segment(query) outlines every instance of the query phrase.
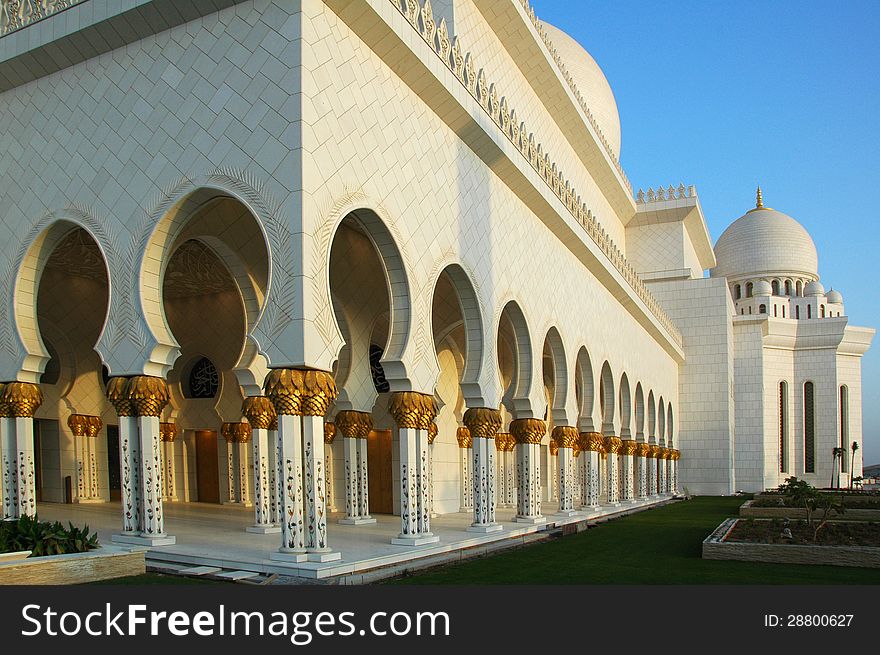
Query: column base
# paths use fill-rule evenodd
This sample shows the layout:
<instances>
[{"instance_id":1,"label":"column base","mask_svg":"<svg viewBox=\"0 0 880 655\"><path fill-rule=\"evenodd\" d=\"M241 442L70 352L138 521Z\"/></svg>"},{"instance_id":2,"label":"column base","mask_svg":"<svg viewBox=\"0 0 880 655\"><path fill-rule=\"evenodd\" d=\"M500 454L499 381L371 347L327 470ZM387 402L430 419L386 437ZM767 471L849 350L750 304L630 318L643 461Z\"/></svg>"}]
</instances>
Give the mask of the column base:
<instances>
[{"instance_id":1,"label":"column base","mask_svg":"<svg viewBox=\"0 0 880 655\"><path fill-rule=\"evenodd\" d=\"M84 498L80 499L75 499L74 502L76 504L92 504L103 503L108 502L101 498Z\"/></svg>"},{"instance_id":2,"label":"column base","mask_svg":"<svg viewBox=\"0 0 880 655\"><path fill-rule=\"evenodd\" d=\"M341 553L337 551L322 551L320 552L311 552L307 553L307 561L310 562L323 563L341 560Z\"/></svg>"},{"instance_id":3,"label":"column base","mask_svg":"<svg viewBox=\"0 0 880 655\"><path fill-rule=\"evenodd\" d=\"M460 507L459 512L462 513L467 513L472 514L473 512L473 507Z\"/></svg>"},{"instance_id":4,"label":"column base","mask_svg":"<svg viewBox=\"0 0 880 655\"><path fill-rule=\"evenodd\" d=\"M480 533L490 533L499 531L503 530L503 525L496 523L485 525L472 525L465 529L467 532Z\"/></svg>"},{"instance_id":5,"label":"column base","mask_svg":"<svg viewBox=\"0 0 880 655\"><path fill-rule=\"evenodd\" d=\"M578 513L576 510L560 510L554 514L554 517L568 518L574 516Z\"/></svg>"},{"instance_id":6,"label":"column base","mask_svg":"<svg viewBox=\"0 0 880 655\"><path fill-rule=\"evenodd\" d=\"M516 523L530 524L533 525L545 523L548 519L544 516L533 517L517 516L512 520Z\"/></svg>"},{"instance_id":7,"label":"column base","mask_svg":"<svg viewBox=\"0 0 880 655\"><path fill-rule=\"evenodd\" d=\"M269 559L272 561L277 561L297 563L307 562L308 558L307 554L304 552L290 552L276 551L269 554Z\"/></svg>"},{"instance_id":8,"label":"column base","mask_svg":"<svg viewBox=\"0 0 880 655\"><path fill-rule=\"evenodd\" d=\"M245 531L249 533L260 534L272 534L281 532L281 526L274 526L270 525L266 526L260 525L255 525L253 526L249 526L245 528Z\"/></svg>"},{"instance_id":9,"label":"column base","mask_svg":"<svg viewBox=\"0 0 880 655\"><path fill-rule=\"evenodd\" d=\"M374 518L370 517L360 517L356 518L349 518L339 519L337 524L346 525L359 525L374 524L378 521Z\"/></svg>"},{"instance_id":10,"label":"column base","mask_svg":"<svg viewBox=\"0 0 880 655\"><path fill-rule=\"evenodd\" d=\"M159 546L172 545L176 544L176 537L167 535L159 536L131 535L123 534L114 534L111 538L111 542L120 544L150 546Z\"/></svg>"},{"instance_id":11,"label":"column base","mask_svg":"<svg viewBox=\"0 0 880 655\"><path fill-rule=\"evenodd\" d=\"M600 509L600 505L596 504L598 505L590 505L582 506L579 511L584 513L595 512L599 511Z\"/></svg>"},{"instance_id":12,"label":"column base","mask_svg":"<svg viewBox=\"0 0 880 655\"><path fill-rule=\"evenodd\" d=\"M403 537L399 536L391 539L391 544L395 545L416 546L439 542L439 536L429 534L427 535L412 537Z\"/></svg>"}]
</instances>

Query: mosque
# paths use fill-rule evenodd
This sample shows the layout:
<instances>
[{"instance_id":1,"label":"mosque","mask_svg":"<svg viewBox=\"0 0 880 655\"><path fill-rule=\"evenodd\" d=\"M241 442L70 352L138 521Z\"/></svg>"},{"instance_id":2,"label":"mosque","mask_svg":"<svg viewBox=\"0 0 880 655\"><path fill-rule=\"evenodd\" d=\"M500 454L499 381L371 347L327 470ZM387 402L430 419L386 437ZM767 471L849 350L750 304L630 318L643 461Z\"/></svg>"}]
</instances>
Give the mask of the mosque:
<instances>
[{"instance_id":1,"label":"mosque","mask_svg":"<svg viewBox=\"0 0 880 655\"><path fill-rule=\"evenodd\" d=\"M526 0L118 0L0 0L0 298L0 436L3 518L35 513L105 521L115 543L143 545L185 563L205 563L204 553L234 544L244 567L314 572L368 560L364 567L482 543L668 501L676 493L720 495L769 488L793 474L820 486L861 474L862 461L845 455L862 440L860 363L875 330L850 325L840 292L820 283L816 245L800 223L743 190L743 214L712 244L695 187L680 184L635 191L621 166L621 127L613 91L598 65L575 39L537 18Z\"/></svg>"}]
</instances>

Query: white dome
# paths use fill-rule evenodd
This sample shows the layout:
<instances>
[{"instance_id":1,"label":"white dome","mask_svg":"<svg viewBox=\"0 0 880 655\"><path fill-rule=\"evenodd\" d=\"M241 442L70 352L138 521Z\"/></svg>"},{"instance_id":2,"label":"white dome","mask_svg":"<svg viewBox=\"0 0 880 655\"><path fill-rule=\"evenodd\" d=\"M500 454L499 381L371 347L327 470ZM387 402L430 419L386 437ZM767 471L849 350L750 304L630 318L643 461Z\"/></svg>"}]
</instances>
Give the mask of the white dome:
<instances>
[{"instance_id":1,"label":"white dome","mask_svg":"<svg viewBox=\"0 0 880 655\"><path fill-rule=\"evenodd\" d=\"M825 295L825 291L823 286L820 282L816 281L810 281L804 288L804 296L821 296Z\"/></svg>"},{"instance_id":2,"label":"white dome","mask_svg":"<svg viewBox=\"0 0 880 655\"><path fill-rule=\"evenodd\" d=\"M753 296L768 296L772 295L772 287L771 283L765 280L759 280L753 284Z\"/></svg>"},{"instance_id":3,"label":"white dome","mask_svg":"<svg viewBox=\"0 0 880 655\"><path fill-rule=\"evenodd\" d=\"M829 303L838 304L844 303L843 302L842 294L838 291L831 289L827 294L826 298Z\"/></svg>"},{"instance_id":4,"label":"white dome","mask_svg":"<svg viewBox=\"0 0 880 655\"><path fill-rule=\"evenodd\" d=\"M807 230L793 218L781 212L761 206L750 211L732 223L719 238L714 248L717 264L711 271L711 276L733 279L761 276L801 276L811 278L818 278L818 257L815 245Z\"/></svg>"},{"instance_id":5,"label":"white dome","mask_svg":"<svg viewBox=\"0 0 880 655\"><path fill-rule=\"evenodd\" d=\"M591 55L576 41L569 35L546 22L542 22L543 27L577 86L616 157L620 159L621 135L619 114L611 87L601 69Z\"/></svg>"}]
</instances>

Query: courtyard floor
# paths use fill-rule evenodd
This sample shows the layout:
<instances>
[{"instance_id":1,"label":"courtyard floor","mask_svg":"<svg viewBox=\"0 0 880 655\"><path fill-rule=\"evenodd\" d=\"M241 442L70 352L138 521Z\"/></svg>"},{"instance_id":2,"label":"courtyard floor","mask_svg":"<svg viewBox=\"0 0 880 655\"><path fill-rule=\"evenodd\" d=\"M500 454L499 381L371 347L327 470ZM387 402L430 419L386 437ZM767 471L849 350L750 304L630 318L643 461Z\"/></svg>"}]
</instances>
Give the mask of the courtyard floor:
<instances>
[{"instance_id":1,"label":"courtyard floor","mask_svg":"<svg viewBox=\"0 0 880 655\"><path fill-rule=\"evenodd\" d=\"M570 517L553 516L558 507L557 503L546 503L543 510L548 522L537 525L513 523L514 509L497 509L497 521L503 525L502 531L485 534L467 532L473 518L470 513L445 514L432 519L432 530L440 542L418 546L402 546L389 543L400 530L400 518L392 515L376 515L376 524L353 526L337 524L341 514L331 514L328 523L328 541L332 549L341 553L341 560L322 563L295 563L270 560L269 555L279 550L280 534L250 534L244 529L253 524L253 509L239 506L198 503L166 503L165 508L165 524L167 533L177 538L175 545L149 547L147 554L148 565L208 566L230 571L245 571L299 578L325 579L333 578L352 583L367 582L406 572L415 568L457 561L470 556L486 554L496 549L528 543L546 536L547 531L557 527L620 516L668 502L668 496L650 500L602 507L596 511L578 513ZM42 520L69 521L78 526L86 524L99 535L102 544L111 544L112 536L121 530L121 509L118 502L95 504L68 504L40 503L37 513Z\"/></svg>"}]
</instances>

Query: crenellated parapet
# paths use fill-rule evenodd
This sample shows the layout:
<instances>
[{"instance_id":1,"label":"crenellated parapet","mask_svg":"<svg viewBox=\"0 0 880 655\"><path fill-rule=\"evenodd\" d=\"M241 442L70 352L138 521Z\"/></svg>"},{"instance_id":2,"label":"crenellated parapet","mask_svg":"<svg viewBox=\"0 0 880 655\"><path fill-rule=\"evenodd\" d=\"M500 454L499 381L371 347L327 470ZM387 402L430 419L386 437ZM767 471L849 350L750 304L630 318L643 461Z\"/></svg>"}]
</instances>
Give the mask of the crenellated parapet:
<instances>
[{"instance_id":1,"label":"crenellated parapet","mask_svg":"<svg viewBox=\"0 0 880 655\"><path fill-rule=\"evenodd\" d=\"M679 347L684 344L678 329L649 290L622 252L602 227L595 215L559 166L552 159L538 138L518 116L516 111L494 83L489 79L485 70L477 65L473 53L464 51L461 41L457 36L451 38L444 18L438 24L434 19L431 0L390 0L391 4L399 11L466 89L553 192L575 220L586 232ZM591 121L631 194L632 188L586 105L537 18L526 0L520 0L553 57Z\"/></svg>"},{"instance_id":2,"label":"crenellated parapet","mask_svg":"<svg viewBox=\"0 0 880 655\"><path fill-rule=\"evenodd\" d=\"M85 0L0 0L0 37L23 28L29 25L84 1Z\"/></svg>"},{"instance_id":3,"label":"crenellated parapet","mask_svg":"<svg viewBox=\"0 0 880 655\"><path fill-rule=\"evenodd\" d=\"M656 192L653 187L649 187L647 191L640 189L636 195L636 200L637 204L642 204L697 197L696 189L694 185L686 187L680 183L677 188L670 185L665 188L662 185L657 187Z\"/></svg>"}]
</instances>

